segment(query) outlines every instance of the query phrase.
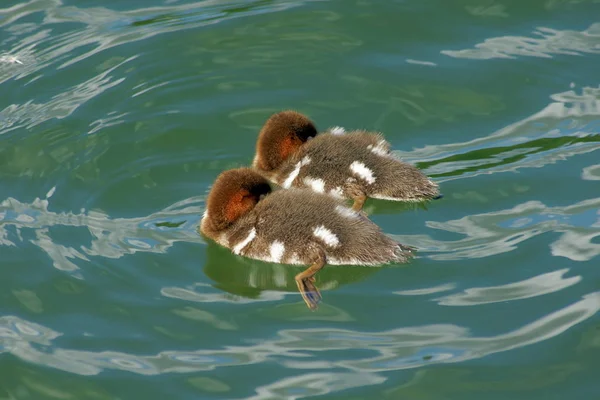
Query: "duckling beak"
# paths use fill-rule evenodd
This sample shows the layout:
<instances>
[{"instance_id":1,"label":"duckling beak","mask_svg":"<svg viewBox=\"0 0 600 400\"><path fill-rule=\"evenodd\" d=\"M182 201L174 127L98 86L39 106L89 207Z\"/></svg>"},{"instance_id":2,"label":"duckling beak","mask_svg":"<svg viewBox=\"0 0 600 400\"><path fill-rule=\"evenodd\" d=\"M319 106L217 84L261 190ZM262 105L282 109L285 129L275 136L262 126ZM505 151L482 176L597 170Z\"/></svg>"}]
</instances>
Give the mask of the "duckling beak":
<instances>
[{"instance_id":1,"label":"duckling beak","mask_svg":"<svg viewBox=\"0 0 600 400\"><path fill-rule=\"evenodd\" d=\"M440 194L435 197L433 197L433 200L438 200L443 198L445 196L442 194Z\"/></svg>"}]
</instances>

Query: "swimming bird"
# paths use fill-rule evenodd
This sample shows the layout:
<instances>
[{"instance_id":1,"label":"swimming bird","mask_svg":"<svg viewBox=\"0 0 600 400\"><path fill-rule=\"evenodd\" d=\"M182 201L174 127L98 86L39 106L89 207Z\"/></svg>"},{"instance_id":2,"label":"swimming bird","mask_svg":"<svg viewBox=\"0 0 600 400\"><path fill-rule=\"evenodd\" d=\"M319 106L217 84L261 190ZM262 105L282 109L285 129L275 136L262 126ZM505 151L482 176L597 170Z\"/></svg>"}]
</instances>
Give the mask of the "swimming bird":
<instances>
[{"instance_id":1,"label":"swimming bird","mask_svg":"<svg viewBox=\"0 0 600 400\"><path fill-rule=\"evenodd\" d=\"M200 232L217 243L230 249L235 254L259 260L276 263L309 266L306 270L296 275L295 280L306 305L311 309L315 309L321 299L321 295L315 285L315 274L327 264L376 266L391 263L405 263L412 257L414 249L396 242L382 232L378 226L361 214L347 207L339 200L327 195L300 188L273 191L267 179L251 168L239 168L222 172L215 181L207 198L206 209L199 227Z\"/></svg>"},{"instance_id":2,"label":"swimming bird","mask_svg":"<svg viewBox=\"0 0 600 400\"><path fill-rule=\"evenodd\" d=\"M303 114L293 111L283 111L273 115L266 121L259 134L256 146L256 152L252 166L271 181L284 188L299 187L309 188L316 192L353 200L353 210L360 211L368 197L387 200L409 202L421 202L441 198L438 186L417 168L396 158L390 150L390 145L381 134L362 130L346 132L344 128L336 127L319 134L313 122Z\"/></svg>"}]
</instances>

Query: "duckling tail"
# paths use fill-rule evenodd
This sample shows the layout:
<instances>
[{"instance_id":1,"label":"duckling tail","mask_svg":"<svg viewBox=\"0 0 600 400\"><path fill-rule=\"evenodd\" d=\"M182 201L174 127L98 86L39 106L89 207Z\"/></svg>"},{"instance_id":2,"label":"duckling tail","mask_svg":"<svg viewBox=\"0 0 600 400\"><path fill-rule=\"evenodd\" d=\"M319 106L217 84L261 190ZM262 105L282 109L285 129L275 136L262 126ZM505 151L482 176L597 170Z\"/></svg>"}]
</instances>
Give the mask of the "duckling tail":
<instances>
[{"instance_id":1,"label":"duckling tail","mask_svg":"<svg viewBox=\"0 0 600 400\"><path fill-rule=\"evenodd\" d=\"M407 262L412 258L413 258L417 249L414 247L405 245L398 243L397 242L397 247L394 253L396 260L394 261L405 263L403 262Z\"/></svg>"}]
</instances>

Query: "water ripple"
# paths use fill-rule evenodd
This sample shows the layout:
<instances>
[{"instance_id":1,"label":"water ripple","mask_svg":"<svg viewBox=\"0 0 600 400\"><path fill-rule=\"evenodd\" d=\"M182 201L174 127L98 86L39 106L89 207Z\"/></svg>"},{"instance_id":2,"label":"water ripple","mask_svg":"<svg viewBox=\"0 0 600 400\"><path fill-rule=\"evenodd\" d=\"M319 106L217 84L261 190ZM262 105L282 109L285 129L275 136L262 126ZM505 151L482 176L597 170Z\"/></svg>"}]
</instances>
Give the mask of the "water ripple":
<instances>
[{"instance_id":1,"label":"water ripple","mask_svg":"<svg viewBox=\"0 0 600 400\"><path fill-rule=\"evenodd\" d=\"M76 213L70 212L54 212L49 210L49 199L54 191L54 188L45 199L36 198L32 203L23 203L10 197L0 202L0 246L17 246L23 239L22 230L31 230L35 231L35 238L30 242L43 250L53 261L55 267L60 270L73 272L79 269L74 260L77 259L89 261L89 257L98 256L109 258L118 258L138 252L164 253L175 243L181 241L197 243L205 243L198 234L196 228L203 210L203 197L196 197L185 199L157 212L144 217L128 218L113 218L101 211L93 211ZM49 229L55 226L68 226L74 228L85 228L89 231L90 244L81 243L79 249L61 245L54 240ZM166 224L174 224L176 228L166 228ZM85 239L85 234L79 236ZM13 226L14 230L8 228Z\"/></svg>"},{"instance_id":2,"label":"water ripple","mask_svg":"<svg viewBox=\"0 0 600 400\"><path fill-rule=\"evenodd\" d=\"M557 93L551 96L554 101L540 111L520 121L511 124L489 135L465 142L440 145L431 145L408 152L396 151L397 155L406 161L415 163L438 181L442 182L479 176L479 175L513 171L524 168L538 168L600 149L600 139L598 119L600 115L600 88L583 87L580 95L573 90Z\"/></svg>"},{"instance_id":3,"label":"water ripple","mask_svg":"<svg viewBox=\"0 0 600 400\"><path fill-rule=\"evenodd\" d=\"M587 180L600 180L600 164L596 164L596 165L589 166L584 168L582 174L582 179Z\"/></svg>"},{"instance_id":4,"label":"water ripple","mask_svg":"<svg viewBox=\"0 0 600 400\"><path fill-rule=\"evenodd\" d=\"M12 79L16 81L27 80L20 86L25 86L109 49L149 38L157 35L219 23L230 19L283 11L315 0L260 2L207 0L177 5L169 5L118 11L103 7L84 8L66 5L60 0L29 0L31 1L6 8L0 8L0 29L8 31L11 35L0 35L0 84ZM0 111L0 135L24 127L28 129L52 119L63 119L94 98L125 81L126 76L116 77L111 76L114 70L135 59L139 55L135 54L126 59L119 57L102 62L95 68L103 71L72 87L64 89L45 103L37 99L10 104ZM88 134L95 133L104 128L122 123L127 113L113 111L90 123ZM136 84L132 98L170 83L164 80L153 83ZM232 57L250 49L245 44L236 51L222 52L221 58ZM298 37L292 40L310 44L314 41ZM21 22L24 18L36 18L37 23ZM230 61L214 59L216 64ZM56 27L67 27L67 32ZM266 59L262 52L259 60Z\"/></svg>"},{"instance_id":5,"label":"water ripple","mask_svg":"<svg viewBox=\"0 0 600 400\"><path fill-rule=\"evenodd\" d=\"M581 281L582 277L578 275L566 278L563 276L568 273L568 269L559 270L547 273L522 281L504 285L485 287L476 287L467 289L463 292L449 295L435 299L440 305L451 306L469 306L502 302L529 298L546 294L558 291L573 285Z\"/></svg>"},{"instance_id":6,"label":"water ripple","mask_svg":"<svg viewBox=\"0 0 600 400\"><path fill-rule=\"evenodd\" d=\"M354 382L365 384L381 383L384 378L377 373L413 368L439 363L454 363L520 348L550 339L595 315L600 309L600 292L593 292L574 303L507 333L484 337L471 336L467 328L454 325L444 324L397 328L379 332L366 332L332 328L283 329L272 339L266 338L255 344L237 344L219 349L202 349L194 351L162 351L155 355L142 356L113 351L88 351L53 348L52 342L60 333L12 316L0 317L0 350L31 362L81 375L93 375L105 370L122 370L143 375L151 375L213 370L218 368L248 365L276 360L290 369L334 369L333 373L316 373L317 380L307 379L310 374L275 381L257 389L257 397L273 391L297 389L298 398L313 394L341 390ZM367 351L367 355L360 358L344 356L344 351L360 349ZM347 380L358 375L363 376L362 380ZM33 346L40 342L44 347Z\"/></svg>"},{"instance_id":7,"label":"water ripple","mask_svg":"<svg viewBox=\"0 0 600 400\"><path fill-rule=\"evenodd\" d=\"M451 57L473 59L514 58L518 56L524 56L550 58L552 54L563 55L578 55L585 53L600 54L600 23L594 23L584 31L560 30L544 27L539 27L534 33L536 37L514 36L503 36L487 39L483 42L475 45L475 49L451 50L444 50L440 52Z\"/></svg>"},{"instance_id":8,"label":"water ripple","mask_svg":"<svg viewBox=\"0 0 600 400\"><path fill-rule=\"evenodd\" d=\"M357 19L328 9L328 2L285 16L247 18L259 14L275 13L318 0L255 0L153 1L136 10L114 10L106 6L77 7L64 0L26 0L22 4L0 7L0 84L7 94L0 105L0 135L9 145L1 150L8 191L0 200L0 253L21 257L32 249L30 260L41 276L15 272L6 282L10 313L0 316L0 358L14 361L21 390L42 377L68 372L67 378L92 382L88 377L103 374L99 379L198 373L243 374L251 369L268 371L255 377L250 388L232 388L214 378L194 377L198 387L212 385L216 392L234 389L251 399L306 398L397 380L398 371L475 360L541 343L575 339L600 309L600 292L589 293L588 268L555 267L517 278L480 282L475 288L436 281L430 287L394 292L401 296L427 296L414 299L395 297L372 280L375 290L366 289L366 297L419 302L440 312L472 313L477 306L547 296L561 304L529 309L519 320L507 318L500 331L482 329L481 321L460 322L437 319L435 312L405 325L393 318L381 318L364 328L365 307L352 290L337 290L336 305L324 304L318 313L307 313L294 285L295 268L237 259L226 249L205 243L196 230L206 200L202 194L123 218L92 207L111 207L134 181L144 187L158 186L149 196L160 193L160 185L176 172L155 167L172 166L210 171L229 167L240 160L210 150L192 128L196 142L190 143L177 114L170 122L156 117L178 112L197 118L199 113L228 114L235 126L254 126L272 107L255 99L295 98L320 113L343 113L366 104L384 112L375 125L396 114L416 125L474 116L499 115L510 100L452 83L430 84L414 81L404 85L356 72L356 60L369 59L362 67L377 64L371 43L389 49L376 35L363 35L349 27L378 17L370 4L360 4ZM575 89L553 94L541 110L496 132L477 134L474 140L426 147L398 154L443 182L544 166L600 150L600 87ZM459 260L489 257L519 249L526 240L544 234L549 255L579 262L597 259L600 254L600 197L561 204L520 199L489 209L426 222L426 234L396 236L400 241L417 246L423 256L437 260ZM540 28L530 37L505 36L489 39L471 49L441 51L448 57L478 59L600 54L600 23L581 32ZM315 82L328 75L323 62L341 66L339 81L352 89L351 97L298 99L307 89L302 77ZM392 269L327 268L317 277L321 290L332 290L375 274L397 273ZM490 2L464 6L470 15L505 17L514 9ZM576 177L589 189L600 177L600 163L576 166ZM10 188L13 180L57 187L32 202L31 187ZM419 73L442 68L443 60L426 56L402 60L424 66ZM244 17L245 22L215 30L200 28ZM181 259L202 278L165 264ZM191 61L188 77L168 55ZM198 27L184 41L164 34ZM105 264L116 269L95 277L88 269ZM116 270L129 262L151 265L145 270ZM157 42L169 47L154 60L144 49L158 50ZM291 89L285 85L293 68L300 72ZM108 128L122 124L130 125L123 136ZM54 391L54 397L74 397L69 390ZM579 350L593 347L593 340L585 337ZM184 253L192 247L204 264ZM135 159L113 163L122 152ZM38 375L20 372L22 360L25 370L42 369ZM164 43L145 40L163 34ZM549 296L561 290L574 297ZM81 336L80 324L92 327ZM191 100L186 100L181 88L189 90ZM198 98L196 84L205 89ZM450 201L462 194L449 192Z\"/></svg>"},{"instance_id":9,"label":"water ripple","mask_svg":"<svg viewBox=\"0 0 600 400\"><path fill-rule=\"evenodd\" d=\"M160 34L204 26L242 17L282 11L293 7L297 7L311 0L299 1L278 1L265 4L261 1L242 2L236 1L205 0L191 3L143 8L126 11L118 11L103 7L80 8L66 5L60 0L33 0L8 8L0 9L0 14L3 18L0 23L0 27L9 25L14 26L20 20L32 14L43 13L43 17L37 27L41 33L32 42L28 29L13 30L11 41L19 40L17 35L24 36L9 52L16 57L22 52L38 48L36 55L37 65L31 72L45 68L52 63L63 60L58 69L64 68L105 50L128 43L145 39ZM49 35L51 28L57 25L76 24L80 29L60 34ZM67 57L82 47L93 47L75 57ZM42 46L47 40L50 45ZM4 80L0 74L0 84Z\"/></svg>"},{"instance_id":10,"label":"water ripple","mask_svg":"<svg viewBox=\"0 0 600 400\"><path fill-rule=\"evenodd\" d=\"M293 400L306 397L323 395L352 388L378 384L384 382L386 378L373 374L365 373L356 373L352 372L348 373L328 372L326 373L314 373L304 374L289 378L282 379L270 384L257 387L256 390L257 394L250 397L246 397L247 400L257 400L278 399L282 398Z\"/></svg>"},{"instance_id":11,"label":"water ripple","mask_svg":"<svg viewBox=\"0 0 600 400\"><path fill-rule=\"evenodd\" d=\"M219 290L218 291L206 284L198 283L189 288L173 287L166 287L161 289L161 294L166 297L173 298L189 302L210 303L215 302L236 303L240 304L257 302L258 301L280 301L285 297L286 293L273 291L262 291L259 297L250 299L242 296L232 295L228 295ZM201 288L202 292L196 290Z\"/></svg>"},{"instance_id":12,"label":"water ripple","mask_svg":"<svg viewBox=\"0 0 600 400\"><path fill-rule=\"evenodd\" d=\"M12 104L0 111L0 135L16 129L24 127L29 129L51 119L62 119L67 117L73 113L79 107L100 94L124 81L126 78L113 78L109 74L121 66L137 58L135 55L124 60L111 68L82 83L76 85L60 94L54 96L51 100L46 103L35 103L31 100L21 104Z\"/></svg>"},{"instance_id":13,"label":"water ripple","mask_svg":"<svg viewBox=\"0 0 600 400\"><path fill-rule=\"evenodd\" d=\"M196 228L203 210L203 196L184 200L148 216L132 218L112 218L101 211L52 213L48 208L49 200L37 198L30 204L9 198L0 202L0 246L16 246L23 239L22 230L31 230L35 231L35 239L29 240L49 255L57 269L74 272L78 269L75 260L89 261L90 257L118 258L138 252L165 253L176 241L203 243L203 239L197 234ZM594 239L600 235L600 197L562 207L549 207L538 201L529 201L509 209L480 214L469 215L460 219L443 222L426 221L428 227L466 236L454 241L437 240L428 235L393 235L398 241L416 246L429 258L441 260L454 260L486 257L514 250L519 243L546 232L560 232L561 236L550 245L553 255L565 257L578 261L588 261L600 255L600 244L594 243ZM252 285L253 279L267 279L266 284L257 282L253 286L263 289L270 287L280 290L289 286L291 270L273 266L273 271L243 263L237 268L245 286ZM65 226L88 229L90 244L81 243L79 248L63 246L55 241L49 228L55 226ZM220 269L209 259L205 270L216 279L221 280ZM323 288L332 288L344 281L343 277L334 275L324 284ZM364 268L356 274L353 280L372 271ZM197 301L210 301L203 297Z\"/></svg>"},{"instance_id":14,"label":"water ripple","mask_svg":"<svg viewBox=\"0 0 600 400\"><path fill-rule=\"evenodd\" d=\"M547 232L561 232L561 236L551 244L552 254L578 261L587 261L600 255L600 245L592 242L594 238L600 236L600 197L561 207L549 207L538 201L529 201L518 205L510 209L466 216L460 219L444 222L426 221L428 227L466 236L456 241L438 241L427 235L393 235L400 242L416 246L423 252L431 252L430 258L440 260L455 260L487 257L515 250L519 243ZM587 218L578 218L584 214Z\"/></svg>"}]
</instances>

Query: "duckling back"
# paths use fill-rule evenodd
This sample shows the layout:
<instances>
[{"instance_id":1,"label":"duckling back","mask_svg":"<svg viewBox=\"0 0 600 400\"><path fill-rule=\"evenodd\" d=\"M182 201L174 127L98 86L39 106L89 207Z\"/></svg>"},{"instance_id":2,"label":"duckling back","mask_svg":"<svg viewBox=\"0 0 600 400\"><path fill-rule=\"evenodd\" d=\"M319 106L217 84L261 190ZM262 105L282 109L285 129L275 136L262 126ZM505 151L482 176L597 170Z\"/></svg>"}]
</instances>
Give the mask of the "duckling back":
<instances>
[{"instance_id":1,"label":"duckling back","mask_svg":"<svg viewBox=\"0 0 600 400\"><path fill-rule=\"evenodd\" d=\"M252 240L245 245L240 254L253 258L288 264L311 264L317 252L322 251L326 254L327 264L368 265L378 265L394 262L407 262L412 253L388 237L372 222L360 214L344 206L331 197L303 189L292 189L274 192L258 203L252 212L239 223L246 227L230 238L238 240L233 246L243 244L250 234L254 232Z\"/></svg>"},{"instance_id":2,"label":"duckling back","mask_svg":"<svg viewBox=\"0 0 600 400\"><path fill-rule=\"evenodd\" d=\"M324 193L340 197L353 197L351 192L359 191L370 197L384 199L402 201L422 201L432 199L439 195L438 186L417 168L398 159L390 153L389 144L378 134L361 131L355 131L343 135L321 134L308 142L282 165L278 173L273 179L285 188L294 187L307 187L316 192Z\"/></svg>"}]
</instances>

